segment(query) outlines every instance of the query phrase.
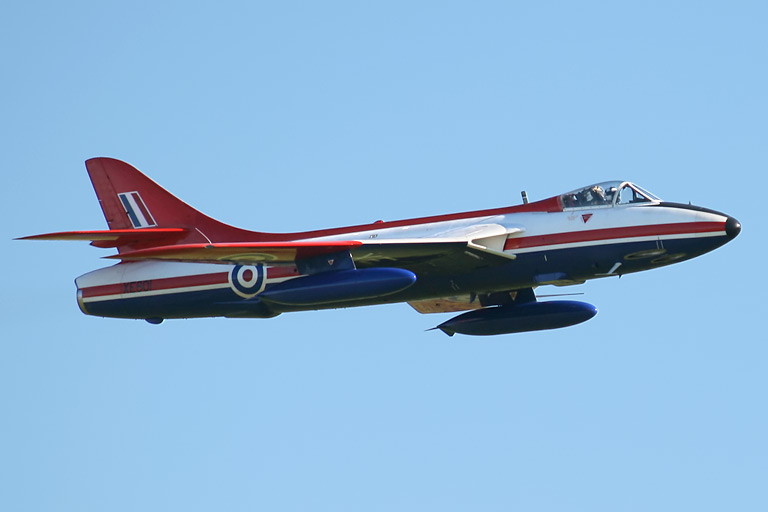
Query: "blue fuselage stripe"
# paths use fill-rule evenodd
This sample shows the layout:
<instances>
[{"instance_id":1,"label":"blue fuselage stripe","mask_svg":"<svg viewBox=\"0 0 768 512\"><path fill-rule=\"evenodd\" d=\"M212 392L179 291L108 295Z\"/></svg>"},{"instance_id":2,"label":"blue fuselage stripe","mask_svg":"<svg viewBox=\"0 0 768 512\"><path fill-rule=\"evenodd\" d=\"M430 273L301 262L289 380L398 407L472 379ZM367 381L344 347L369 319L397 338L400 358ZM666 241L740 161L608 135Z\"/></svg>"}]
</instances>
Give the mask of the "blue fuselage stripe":
<instances>
[{"instance_id":1,"label":"blue fuselage stripe","mask_svg":"<svg viewBox=\"0 0 768 512\"><path fill-rule=\"evenodd\" d=\"M138 227L141 225L139 220L134 211L132 206L129 201L126 194L120 194L119 197L134 227Z\"/></svg>"}]
</instances>

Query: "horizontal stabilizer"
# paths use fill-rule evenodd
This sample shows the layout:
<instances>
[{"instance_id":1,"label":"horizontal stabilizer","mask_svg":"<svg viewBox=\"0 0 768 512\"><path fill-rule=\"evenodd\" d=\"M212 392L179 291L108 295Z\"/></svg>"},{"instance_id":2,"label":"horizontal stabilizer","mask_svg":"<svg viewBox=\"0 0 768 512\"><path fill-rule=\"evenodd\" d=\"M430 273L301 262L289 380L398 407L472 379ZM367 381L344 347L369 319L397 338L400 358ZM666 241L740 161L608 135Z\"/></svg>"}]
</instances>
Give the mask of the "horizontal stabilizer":
<instances>
[{"instance_id":1,"label":"horizontal stabilizer","mask_svg":"<svg viewBox=\"0 0 768 512\"><path fill-rule=\"evenodd\" d=\"M60 232L29 236L18 238L18 240L78 241L90 241L91 245L102 248L109 248L125 246L133 246L162 243L171 244L185 236L190 231L183 228L146 228L140 229L93 230Z\"/></svg>"}]
</instances>

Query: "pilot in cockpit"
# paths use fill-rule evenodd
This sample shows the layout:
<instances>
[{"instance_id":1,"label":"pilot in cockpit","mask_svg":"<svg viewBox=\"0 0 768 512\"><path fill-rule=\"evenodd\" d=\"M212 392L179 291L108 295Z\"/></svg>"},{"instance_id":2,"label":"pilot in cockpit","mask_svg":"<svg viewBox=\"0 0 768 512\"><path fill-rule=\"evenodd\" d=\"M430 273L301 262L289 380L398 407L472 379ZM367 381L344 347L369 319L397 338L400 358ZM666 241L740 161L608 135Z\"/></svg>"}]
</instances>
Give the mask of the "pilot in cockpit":
<instances>
[{"instance_id":1,"label":"pilot in cockpit","mask_svg":"<svg viewBox=\"0 0 768 512\"><path fill-rule=\"evenodd\" d=\"M602 205L606 204L606 197L602 187L596 185L583 191L581 195L580 202L582 206Z\"/></svg>"},{"instance_id":2,"label":"pilot in cockpit","mask_svg":"<svg viewBox=\"0 0 768 512\"><path fill-rule=\"evenodd\" d=\"M611 181L593 185L564 194L560 196L561 201L564 208L586 208L602 206L624 205L636 203L641 203L661 200L659 198L629 182Z\"/></svg>"}]
</instances>

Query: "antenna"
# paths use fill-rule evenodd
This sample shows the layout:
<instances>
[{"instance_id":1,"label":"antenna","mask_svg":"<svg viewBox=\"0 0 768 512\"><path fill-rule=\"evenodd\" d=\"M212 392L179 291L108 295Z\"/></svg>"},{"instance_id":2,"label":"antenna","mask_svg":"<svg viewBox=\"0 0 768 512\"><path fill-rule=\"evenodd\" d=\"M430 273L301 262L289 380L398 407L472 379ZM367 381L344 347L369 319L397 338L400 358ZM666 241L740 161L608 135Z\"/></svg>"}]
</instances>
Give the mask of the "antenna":
<instances>
[{"instance_id":1,"label":"antenna","mask_svg":"<svg viewBox=\"0 0 768 512\"><path fill-rule=\"evenodd\" d=\"M528 199L527 194L525 190L521 191L521 192L523 203L524 204L528 204Z\"/></svg>"}]
</instances>

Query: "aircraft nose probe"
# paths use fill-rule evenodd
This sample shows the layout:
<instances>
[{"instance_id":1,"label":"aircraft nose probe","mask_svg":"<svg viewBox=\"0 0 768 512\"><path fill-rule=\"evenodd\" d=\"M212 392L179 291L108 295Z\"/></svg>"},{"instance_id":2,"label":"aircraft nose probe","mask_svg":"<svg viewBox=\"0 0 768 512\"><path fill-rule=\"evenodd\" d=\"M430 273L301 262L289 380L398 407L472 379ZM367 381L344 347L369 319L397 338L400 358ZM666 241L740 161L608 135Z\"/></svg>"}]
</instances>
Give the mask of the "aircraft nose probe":
<instances>
[{"instance_id":1,"label":"aircraft nose probe","mask_svg":"<svg viewBox=\"0 0 768 512\"><path fill-rule=\"evenodd\" d=\"M736 219L729 216L726 222L725 228L726 230L726 235L732 240L739 234L741 230L741 226L740 222Z\"/></svg>"}]
</instances>

